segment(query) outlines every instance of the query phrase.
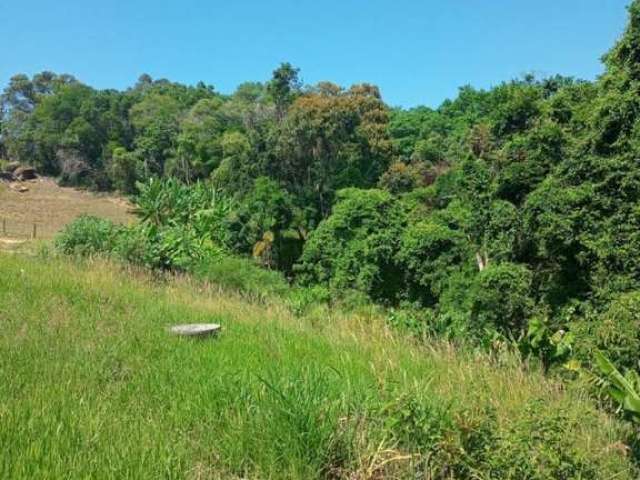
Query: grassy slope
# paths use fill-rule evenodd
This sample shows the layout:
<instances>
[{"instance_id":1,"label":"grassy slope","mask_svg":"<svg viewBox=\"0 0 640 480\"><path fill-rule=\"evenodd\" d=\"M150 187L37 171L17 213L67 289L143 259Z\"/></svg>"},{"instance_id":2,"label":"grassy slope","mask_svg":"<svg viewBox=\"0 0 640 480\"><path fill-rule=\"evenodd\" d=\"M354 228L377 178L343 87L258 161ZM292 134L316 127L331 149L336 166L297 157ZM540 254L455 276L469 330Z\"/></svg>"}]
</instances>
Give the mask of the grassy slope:
<instances>
[{"instance_id":1,"label":"grassy slope","mask_svg":"<svg viewBox=\"0 0 640 480\"><path fill-rule=\"evenodd\" d=\"M626 458L616 446L624 434L614 421L601 414L575 392L566 391L537 372L526 372L515 362L496 362L475 353L457 353L446 347L423 349L393 335L373 316L317 313L314 317L296 319L279 303L252 304L231 293L201 286L182 278L159 281L103 263L75 264L56 259L38 260L0 253L0 478L317 478L405 478L421 470L424 479L437 470L445 478L469 478L475 468L477 478L526 478L526 468L544 473L554 461L581 478L634 478ZM223 324L223 334L214 341L190 341L168 335L164 328L173 323L213 321Z\"/></svg>"}]
</instances>

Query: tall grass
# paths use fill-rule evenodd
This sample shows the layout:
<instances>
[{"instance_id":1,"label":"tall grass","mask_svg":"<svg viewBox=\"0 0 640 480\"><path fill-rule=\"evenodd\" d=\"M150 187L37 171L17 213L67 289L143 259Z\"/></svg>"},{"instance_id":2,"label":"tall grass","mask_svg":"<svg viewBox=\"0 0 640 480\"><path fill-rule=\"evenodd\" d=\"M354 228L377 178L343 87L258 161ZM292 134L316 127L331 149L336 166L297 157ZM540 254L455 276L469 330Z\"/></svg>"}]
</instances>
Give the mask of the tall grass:
<instances>
[{"instance_id":1,"label":"tall grass","mask_svg":"<svg viewBox=\"0 0 640 480\"><path fill-rule=\"evenodd\" d=\"M577 392L565 390L536 371L528 371L512 358L493 359L473 352L459 352L446 345L422 348L387 330L373 309L346 314L333 310L295 316L278 301L253 303L233 291L206 286L187 277L170 277L160 280L104 262L28 258L0 255L0 478L136 478L274 478L373 478L638 478L621 444L628 432L614 420L599 412ZM222 324L222 334L215 340L191 341L169 335L165 328L175 323L211 322Z\"/></svg>"}]
</instances>

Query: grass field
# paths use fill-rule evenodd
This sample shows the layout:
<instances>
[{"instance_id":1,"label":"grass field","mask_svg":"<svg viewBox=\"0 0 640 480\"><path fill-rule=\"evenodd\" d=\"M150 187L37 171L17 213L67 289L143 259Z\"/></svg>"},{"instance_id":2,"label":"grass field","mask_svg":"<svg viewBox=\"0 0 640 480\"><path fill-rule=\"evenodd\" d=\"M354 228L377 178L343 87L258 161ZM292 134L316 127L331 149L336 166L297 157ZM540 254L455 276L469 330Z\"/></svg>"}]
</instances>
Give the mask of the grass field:
<instances>
[{"instance_id":1,"label":"grass field","mask_svg":"<svg viewBox=\"0 0 640 480\"><path fill-rule=\"evenodd\" d=\"M53 179L42 177L37 180L23 183L29 190L23 193L18 192L9 188L7 183L0 182L0 223L4 220L5 232L0 231L0 239L11 240L29 238L32 234L34 222L36 224L37 238L42 239L50 239L68 223L82 214L89 214L109 219L119 223L129 223L135 219L129 212L130 206L128 202L122 198L113 195L99 194L58 186Z\"/></svg>"},{"instance_id":2,"label":"grass field","mask_svg":"<svg viewBox=\"0 0 640 480\"><path fill-rule=\"evenodd\" d=\"M637 478L623 444L630 432L596 408L576 390L565 388L509 356L494 358L479 353L458 351L447 345L421 347L388 330L373 309L347 313L319 310L300 319L279 301L250 302L233 292L184 278L156 278L99 261L78 262L61 259L0 255L0 479L110 478L119 479L191 478L196 479L285 478L289 479L474 478L480 479ZM173 323L218 322L224 329L217 340L191 341L169 335L165 328Z\"/></svg>"}]
</instances>

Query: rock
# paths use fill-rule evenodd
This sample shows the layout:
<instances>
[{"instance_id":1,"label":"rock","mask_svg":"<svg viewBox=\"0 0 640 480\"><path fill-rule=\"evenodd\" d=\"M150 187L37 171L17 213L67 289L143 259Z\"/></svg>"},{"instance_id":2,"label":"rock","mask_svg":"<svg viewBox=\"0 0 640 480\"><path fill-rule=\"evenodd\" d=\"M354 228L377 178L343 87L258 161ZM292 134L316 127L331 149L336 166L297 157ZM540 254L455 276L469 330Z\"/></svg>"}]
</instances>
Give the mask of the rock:
<instances>
[{"instance_id":1,"label":"rock","mask_svg":"<svg viewBox=\"0 0 640 480\"><path fill-rule=\"evenodd\" d=\"M7 181L11 182L15 180L13 173L5 171L1 172L0 173L0 180Z\"/></svg>"},{"instance_id":2,"label":"rock","mask_svg":"<svg viewBox=\"0 0 640 480\"><path fill-rule=\"evenodd\" d=\"M29 188L19 183L11 183L9 186L11 189L20 193L28 192Z\"/></svg>"},{"instance_id":3,"label":"rock","mask_svg":"<svg viewBox=\"0 0 640 480\"><path fill-rule=\"evenodd\" d=\"M12 173L21 166L19 162L10 162L6 164L4 168L4 172Z\"/></svg>"},{"instance_id":4,"label":"rock","mask_svg":"<svg viewBox=\"0 0 640 480\"><path fill-rule=\"evenodd\" d=\"M197 337L203 337L216 334L220 331L221 327L220 325L211 323L212 324L191 324L177 325L170 328L170 332L174 334L182 336Z\"/></svg>"},{"instance_id":5,"label":"rock","mask_svg":"<svg viewBox=\"0 0 640 480\"><path fill-rule=\"evenodd\" d=\"M37 172L35 168L26 166L19 166L13 173L15 178L21 181L30 180L37 178Z\"/></svg>"}]
</instances>

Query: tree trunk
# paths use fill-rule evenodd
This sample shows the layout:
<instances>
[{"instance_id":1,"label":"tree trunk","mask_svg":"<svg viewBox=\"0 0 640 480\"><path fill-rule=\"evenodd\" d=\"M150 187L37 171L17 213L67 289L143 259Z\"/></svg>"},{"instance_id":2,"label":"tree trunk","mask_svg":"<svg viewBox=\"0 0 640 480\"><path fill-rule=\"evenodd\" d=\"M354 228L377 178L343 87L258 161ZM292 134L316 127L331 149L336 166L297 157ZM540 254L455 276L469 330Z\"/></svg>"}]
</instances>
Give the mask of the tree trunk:
<instances>
[{"instance_id":1,"label":"tree trunk","mask_svg":"<svg viewBox=\"0 0 640 480\"><path fill-rule=\"evenodd\" d=\"M488 265L489 259L488 260L488 256L485 252L484 256L481 252L476 252L476 259L479 270L479 271L483 271Z\"/></svg>"}]
</instances>

